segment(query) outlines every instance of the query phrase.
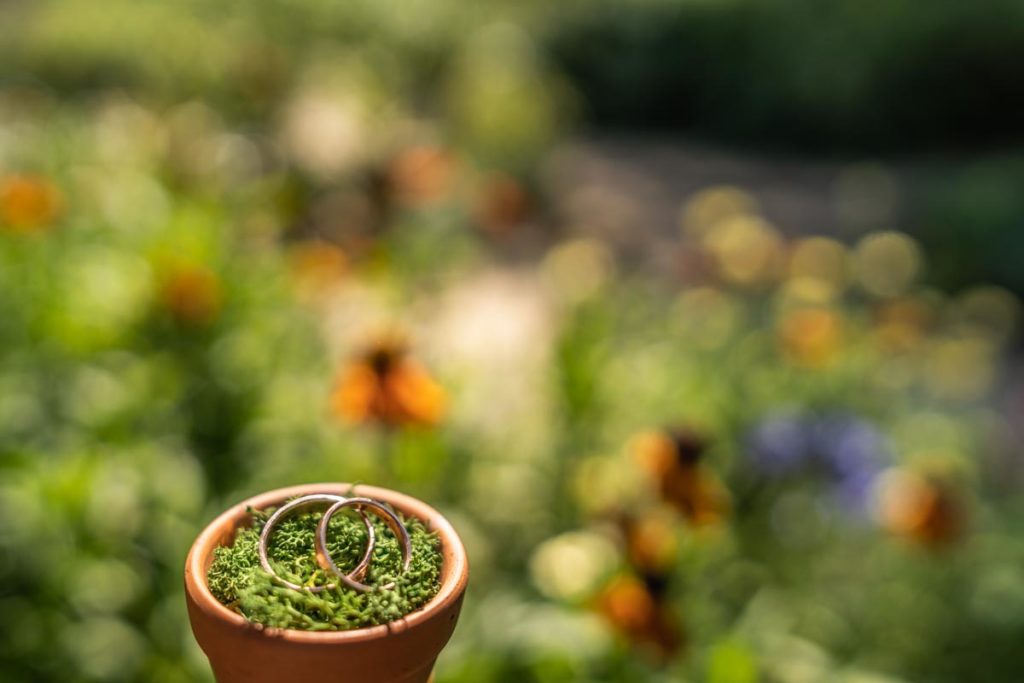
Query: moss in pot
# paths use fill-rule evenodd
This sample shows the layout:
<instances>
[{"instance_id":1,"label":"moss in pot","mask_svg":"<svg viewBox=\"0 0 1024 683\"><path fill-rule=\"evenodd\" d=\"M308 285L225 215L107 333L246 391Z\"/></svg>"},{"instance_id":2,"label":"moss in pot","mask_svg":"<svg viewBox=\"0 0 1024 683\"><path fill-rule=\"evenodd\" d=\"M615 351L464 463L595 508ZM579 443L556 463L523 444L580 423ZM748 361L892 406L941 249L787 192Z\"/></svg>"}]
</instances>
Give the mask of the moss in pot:
<instances>
[{"instance_id":1,"label":"moss in pot","mask_svg":"<svg viewBox=\"0 0 1024 683\"><path fill-rule=\"evenodd\" d=\"M278 575L300 585L316 586L337 585L320 593L301 592L282 586L263 570L259 563L257 547L259 534L273 509L251 511L254 526L239 531L232 545L217 548L206 578L211 591L220 602L254 622L270 627L317 631L346 630L389 623L418 609L438 592L442 559L439 539L417 520L402 520L410 535L412 555L409 571L402 572L402 557L398 541L379 518L370 517L376 531L376 542L366 582L375 590L359 592L340 583L315 562L315 533L324 511L302 512L284 519L275 529L269 549L270 559ZM329 526L328 549L336 564L347 573L357 566L367 545L367 533L363 523L354 516L334 515ZM390 589L381 588L392 581L396 585Z\"/></svg>"},{"instance_id":2,"label":"moss in pot","mask_svg":"<svg viewBox=\"0 0 1024 683\"><path fill-rule=\"evenodd\" d=\"M189 612L194 632L220 683L299 680L306 675L328 681L369 680L384 683L422 683L428 680L434 660L454 630L468 576L468 563L460 540L444 517L422 502L399 493L374 487L339 484L321 484L277 490L255 497L225 512L200 535L190 552L185 574ZM403 572L399 542L374 515L368 515L374 524L376 545L364 580L372 589L362 593L342 585L315 593L290 589L261 570L256 551L257 540L268 511L293 498L313 493L366 496L387 504L402 517L409 534L411 552L408 570ZM320 510L298 512L282 519L272 532L268 546L270 565L281 578L306 586L322 586L335 578L321 570L315 558L314 535L325 504ZM367 530L358 516L337 513L328 527L326 548L341 571L349 571L367 548Z\"/></svg>"}]
</instances>

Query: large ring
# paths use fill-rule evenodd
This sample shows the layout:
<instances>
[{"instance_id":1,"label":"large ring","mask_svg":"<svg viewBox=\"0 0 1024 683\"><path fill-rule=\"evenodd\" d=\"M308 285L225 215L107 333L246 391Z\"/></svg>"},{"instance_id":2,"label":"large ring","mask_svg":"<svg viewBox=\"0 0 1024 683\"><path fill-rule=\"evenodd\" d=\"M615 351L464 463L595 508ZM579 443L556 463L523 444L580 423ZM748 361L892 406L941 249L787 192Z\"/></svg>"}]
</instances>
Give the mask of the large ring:
<instances>
[{"instance_id":1,"label":"large ring","mask_svg":"<svg viewBox=\"0 0 1024 683\"><path fill-rule=\"evenodd\" d=\"M276 510L267 520L260 534L258 546L259 561L263 570L285 586L294 590L316 593L337 588L336 583L318 586L303 586L289 581L277 575L270 563L268 555L269 539L276 524L287 515L297 510L321 503L333 503L332 511L340 504L350 500L364 500L362 499L347 499L341 496L328 494L313 494L296 498ZM347 575L343 575L332 561L332 573L338 576L348 585L364 576L370 564L375 546L375 530L372 523L363 511L359 511L367 530L367 544L366 549L358 565ZM319 557L320 551L318 543L317 552Z\"/></svg>"},{"instance_id":2,"label":"large ring","mask_svg":"<svg viewBox=\"0 0 1024 683\"><path fill-rule=\"evenodd\" d=\"M407 530L395 513L376 500L359 497L338 500L325 512L318 525L316 538L317 560L321 566L336 576L342 583L359 592L367 592L373 590L373 586L362 583L352 576L343 574L327 552L327 533L330 520L334 514L346 507L353 507L365 517L364 508L370 508L387 523L400 543L403 561L402 572L408 571L411 561L411 540ZM395 588L395 582L379 587L387 591Z\"/></svg>"}]
</instances>

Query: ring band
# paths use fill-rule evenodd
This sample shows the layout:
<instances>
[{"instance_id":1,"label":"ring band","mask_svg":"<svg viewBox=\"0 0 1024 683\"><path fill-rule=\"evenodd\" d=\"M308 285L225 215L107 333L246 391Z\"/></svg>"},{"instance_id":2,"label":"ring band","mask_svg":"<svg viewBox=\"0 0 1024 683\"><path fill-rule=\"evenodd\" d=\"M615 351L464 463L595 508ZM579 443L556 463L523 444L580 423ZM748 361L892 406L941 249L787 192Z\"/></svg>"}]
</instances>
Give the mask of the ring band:
<instances>
[{"instance_id":1,"label":"ring band","mask_svg":"<svg viewBox=\"0 0 1024 683\"><path fill-rule=\"evenodd\" d=\"M347 507L354 507L365 518L365 509L369 508L387 523L399 541L403 558L402 573L408 571L411 561L411 541L408 531L395 513L376 500L359 497L338 500L325 512L318 525L316 538L317 560L321 566L333 574L348 587L360 592L367 592L373 590L373 586L362 583L351 575L344 575L331 558L327 550L327 533L330 520L337 512ZM395 582L380 587L386 591L395 588Z\"/></svg>"},{"instance_id":2,"label":"ring band","mask_svg":"<svg viewBox=\"0 0 1024 683\"><path fill-rule=\"evenodd\" d=\"M368 499L348 499L341 496L329 494L313 494L294 499L276 510L267 520L260 534L258 546L259 561L263 570L285 586L294 590L316 593L337 588L336 583L319 586L303 586L284 579L276 573L270 563L268 553L269 540L275 526L287 515L297 510L321 503L333 503L332 511L348 501ZM358 565L348 574L343 574L330 559L330 571L347 585L351 586L364 576L371 562L376 540L373 524L362 510L357 510L363 520L367 530L367 544L366 549ZM321 545L318 539L317 548L318 562L321 552ZM326 538L326 524L321 524L324 530L321 535ZM329 517L325 513L324 520ZM326 542L322 546L326 550Z\"/></svg>"}]
</instances>

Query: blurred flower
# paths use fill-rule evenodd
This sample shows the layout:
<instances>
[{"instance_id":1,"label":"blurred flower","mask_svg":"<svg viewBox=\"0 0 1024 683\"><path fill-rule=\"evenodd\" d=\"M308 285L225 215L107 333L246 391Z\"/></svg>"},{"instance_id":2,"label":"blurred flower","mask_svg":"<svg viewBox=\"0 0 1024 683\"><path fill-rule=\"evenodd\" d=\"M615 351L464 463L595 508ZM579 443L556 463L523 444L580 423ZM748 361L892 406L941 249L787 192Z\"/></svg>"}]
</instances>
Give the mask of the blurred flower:
<instances>
[{"instance_id":1,"label":"blurred flower","mask_svg":"<svg viewBox=\"0 0 1024 683\"><path fill-rule=\"evenodd\" d=\"M763 420L753 429L749 438L749 450L757 468L767 476L779 478L802 473L818 473L828 482L837 501L845 508L854 512L865 512L873 483L884 464L890 457L888 444L884 436L870 423L853 415L841 414L815 416L787 413L779 413Z\"/></svg>"},{"instance_id":2,"label":"blurred flower","mask_svg":"<svg viewBox=\"0 0 1024 683\"><path fill-rule=\"evenodd\" d=\"M61 209L63 201L60 191L51 182L38 176L22 175L10 175L0 178L0 228L5 227L12 231L29 232L47 227L55 220Z\"/></svg>"},{"instance_id":3,"label":"blurred flower","mask_svg":"<svg viewBox=\"0 0 1024 683\"><path fill-rule=\"evenodd\" d=\"M104 164L116 167L136 167L150 164L164 154L168 141L168 131L164 121L153 112L124 97L113 95L107 98L98 111L92 132L97 154Z\"/></svg>"},{"instance_id":4,"label":"blurred flower","mask_svg":"<svg viewBox=\"0 0 1024 683\"><path fill-rule=\"evenodd\" d=\"M547 540L537 547L530 560L530 573L537 588L548 597L572 601L594 594L596 590L620 564L619 553L613 541L601 534L583 531L565 533Z\"/></svg>"},{"instance_id":5,"label":"blurred flower","mask_svg":"<svg viewBox=\"0 0 1024 683\"><path fill-rule=\"evenodd\" d=\"M895 296L904 292L914 281L922 267L922 255L916 242L907 235L897 232L880 232L867 235L857 245L854 256L856 274L861 287L870 294L881 297Z\"/></svg>"},{"instance_id":6,"label":"blurred flower","mask_svg":"<svg viewBox=\"0 0 1024 683\"><path fill-rule=\"evenodd\" d=\"M892 468L883 473L878 479L875 489L875 513L879 523L892 533L932 547L946 546L961 536L965 522L965 508L948 484L905 469Z\"/></svg>"},{"instance_id":7,"label":"blurred flower","mask_svg":"<svg viewBox=\"0 0 1024 683\"><path fill-rule=\"evenodd\" d=\"M321 178L334 177L354 167L366 159L368 142L372 132L372 117L369 104L362 99L362 93L335 93L326 88L311 88L297 94L287 105L283 114L281 137L284 148L295 163L305 171Z\"/></svg>"},{"instance_id":8,"label":"blurred flower","mask_svg":"<svg viewBox=\"0 0 1024 683\"><path fill-rule=\"evenodd\" d=\"M421 340L433 356L444 360L446 371L459 376L458 419L474 426L474 430L499 447L514 436L523 448L514 458L527 458L535 431L552 413L545 390L554 329L548 300L532 272L489 267L463 279L438 297L438 305L427 313L432 321Z\"/></svg>"},{"instance_id":9,"label":"blurred flower","mask_svg":"<svg viewBox=\"0 0 1024 683\"><path fill-rule=\"evenodd\" d=\"M683 638L679 628L661 596L656 594L645 582L631 575L621 575L612 580L599 594L595 601L596 610L612 627L633 645L649 649L658 657L668 659L679 651L683 644Z\"/></svg>"},{"instance_id":10,"label":"blurred flower","mask_svg":"<svg viewBox=\"0 0 1024 683\"><path fill-rule=\"evenodd\" d=\"M457 162L452 152L441 147L430 145L419 145L409 147L400 152L392 161L388 173L390 187L396 199L400 203L412 206L419 206L435 202L447 196L453 188L457 169Z\"/></svg>"},{"instance_id":11,"label":"blurred flower","mask_svg":"<svg viewBox=\"0 0 1024 683\"><path fill-rule=\"evenodd\" d=\"M758 203L752 195L741 189L733 186L724 185L710 187L699 191L688 200L683 207L680 223L685 234L700 239L709 233L718 223L739 216L756 215L759 211Z\"/></svg>"},{"instance_id":12,"label":"blurred flower","mask_svg":"<svg viewBox=\"0 0 1024 683\"><path fill-rule=\"evenodd\" d=\"M778 332L778 341L784 356L795 364L811 368L820 368L828 365L837 357L843 343L843 322L838 313L828 308L798 308L785 314L779 325Z\"/></svg>"},{"instance_id":13,"label":"blurred flower","mask_svg":"<svg viewBox=\"0 0 1024 683\"><path fill-rule=\"evenodd\" d=\"M838 500L848 511L865 512L872 485L884 463L889 457L888 445L885 438L874 426L863 420L849 415L828 415L818 420L814 426L813 438L816 451L835 482L834 492Z\"/></svg>"},{"instance_id":14,"label":"blurred flower","mask_svg":"<svg viewBox=\"0 0 1024 683\"><path fill-rule=\"evenodd\" d=\"M589 516L598 517L615 513L629 507L640 499L648 495L647 475L628 460L616 457L593 456L581 460L576 468L572 484L573 493L577 504L583 513Z\"/></svg>"},{"instance_id":15,"label":"blurred flower","mask_svg":"<svg viewBox=\"0 0 1024 683\"><path fill-rule=\"evenodd\" d=\"M509 232L526 220L531 210L531 198L521 183L511 175L497 172L486 175L479 188L474 212L478 223L488 234L500 235Z\"/></svg>"},{"instance_id":16,"label":"blurred flower","mask_svg":"<svg viewBox=\"0 0 1024 683\"><path fill-rule=\"evenodd\" d=\"M790 284L803 289L813 289L819 291L827 298L833 298L842 292L847 284L850 269L847 249L843 244L833 239L821 237L810 237L799 240L794 244L789 257L789 272Z\"/></svg>"},{"instance_id":17,"label":"blurred flower","mask_svg":"<svg viewBox=\"0 0 1024 683\"><path fill-rule=\"evenodd\" d=\"M223 286L217 274L204 265L193 263L177 263L168 267L162 276L158 291L158 299L162 307L178 322L186 325L201 326L211 323L218 317L223 306Z\"/></svg>"},{"instance_id":18,"label":"blurred flower","mask_svg":"<svg viewBox=\"0 0 1024 683\"><path fill-rule=\"evenodd\" d=\"M875 339L882 348L894 352L906 352L919 348L929 330L934 324L936 315L933 306L920 297L905 296L883 302L875 309L873 333Z\"/></svg>"},{"instance_id":19,"label":"blurred flower","mask_svg":"<svg viewBox=\"0 0 1024 683\"><path fill-rule=\"evenodd\" d=\"M929 347L926 359L925 385L932 394L941 398L967 401L979 399L989 390L995 380L996 366L996 350L990 340L978 337L967 337L935 340Z\"/></svg>"},{"instance_id":20,"label":"blurred flower","mask_svg":"<svg viewBox=\"0 0 1024 683\"><path fill-rule=\"evenodd\" d=\"M671 571L677 557L678 545L676 520L670 515L662 514L656 509L637 516L626 514L620 516L618 522L625 541L627 560L632 567L645 577L666 577Z\"/></svg>"},{"instance_id":21,"label":"blurred flower","mask_svg":"<svg viewBox=\"0 0 1024 683\"><path fill-rule=\"evenodd\" d=\"M783 476L796 470L807 462L812 452L812 432L807 427L805 418L799 414L777 413L760 421L752 430L749 439L749 450L758 469L772 476Z\"/></svg>"},{"instance_id":22,"label":"blurred flower","mask_svg":"<svg viewBox=\"0 0 1024 683\"><path fill-rule=\"evenodd\" d=\"M1004 343L1012 338L1021 318L1021 303L1014 294L1001 288L992 286L974 287L957 298L952 313L953 322L964 334L986 336L998 344Z\"/></svg>"},{"instance_id":23,"label":"blurred flower","mask_svg":"<svg viewBox=\"0 0 1024 683\"><path fill-rule=\"evenodd\" d=\"M328 242L320 240L310 240L299 243L292 249L290 261L297 285L302 296L310 296L322 291L341 280L348 268L348 260L344 251L340 248Z\"/></svg>"},{"instance_id":24,"label":"blurred flower","mask_svg":"<svg viewBox=\"0 0 1024 683\"><path fill-rule=\"evenodd\" d=\"M700 460L707 445L702 436L689 429L678 429L670 432L662 431L649 432L634 437L630 444L630 449L635 460L654 480L663 500L673 506L694 525L717 524L727 514L729 505L727 493L719 480Z\"/></svg>"},{"instance_id":25,"label":"blurred flower","mask_svg":"<svg viewBox=\"0 0 1024 683\"><path fill-rule=\"evenodd\" d=\"M578 303L600 292L614 276L615 266L613 253L604 242L596 239L582 238L562 242L551 248L544 258L541 268L542 277L558 298L568 303Z\"/></svg>"},{"instance_id":26,"label":"blurred flower","mask_svg":"<svg viewBox=\"0 0 1024 683\"><path fill-rule=\"evenodd\" d=\"M781 237L775 228L759 217L750 215L738 215L716 223L704 238L704 245L715 258L718 270L722 278L729 283L747 286L770 281L778 275L783 258Z\"/></svg>"},{"instance_id":27,"label":"blurred flower","mask_svg":"<svg viewBox=\"0 0 1024 683\"><path fill-rule=\"evenodd\" d=\"M439 422L444 413L446 397L442 388L419 363L410 357L405 343L392 337L378 339L340 371L331 400L331 411L339 418L348 422L375 422L391 427L410 425L430 426Z\"/></svg>"}]
</instances>

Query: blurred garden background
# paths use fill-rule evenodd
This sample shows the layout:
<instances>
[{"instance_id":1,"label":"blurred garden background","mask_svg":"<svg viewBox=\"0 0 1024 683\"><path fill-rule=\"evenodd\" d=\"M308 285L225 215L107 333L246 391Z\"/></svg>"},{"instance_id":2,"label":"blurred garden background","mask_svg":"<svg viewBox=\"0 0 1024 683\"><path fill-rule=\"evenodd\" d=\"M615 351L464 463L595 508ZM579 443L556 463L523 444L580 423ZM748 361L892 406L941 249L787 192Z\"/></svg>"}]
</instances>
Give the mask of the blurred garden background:
<instances>
[{"instance_id":1,"label":"blurred garden background","mask_svg":"<svg viewBox=\"0 0 1024 683\"><path fill-rule=\"evenodd\" d=\"M1018 330L1024 270L1024 5L1018 0L597 0L589 3L325 0L7 0L0 16L0 681L212 681L187 625L181 575L186 551L201 528L225 507L259 491L307 481L358 481L402 489L441 508L466 540L473 571L462 620L436 671L438 683L597 681L723 683L1017 683L1024 673L1024 390Z\"/></svg>"}]
</instances>

